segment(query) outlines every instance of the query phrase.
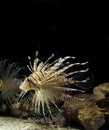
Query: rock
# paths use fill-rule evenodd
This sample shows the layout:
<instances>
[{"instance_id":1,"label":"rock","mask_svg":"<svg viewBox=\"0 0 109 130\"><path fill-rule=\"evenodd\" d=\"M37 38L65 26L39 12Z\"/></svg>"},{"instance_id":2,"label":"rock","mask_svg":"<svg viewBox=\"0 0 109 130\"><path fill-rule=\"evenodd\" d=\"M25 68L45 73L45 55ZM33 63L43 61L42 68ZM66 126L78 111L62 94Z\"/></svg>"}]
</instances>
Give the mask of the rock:
<instances>
[{"instance_id":1,"label":"rock","mask_svg":"<svg viewBox=\"0 0 109 130\"><path fill-rule=\"evenodd\" d=\"M10 114L13 116L19 117L21 114L21 110L19 108L21 104L18 102L17 102L13 104L12 105L10 108Z\"/></svg>"},{"instance_id":2,"label":"rock","mask_svg":"<svg viewBox=\"0 0 109 130\"><path fill-rule=\"evenodd\" d=\"M97 94L97 98L98 100L105 99L107 96L109 99L109 83L103 83L105 84L101 84L97 86L93 89L93 92L96 96Z\"/></svg>"},{"instance_id":3,"label":"rock","mask_svg":"<svg viewBox=\"0 0 109 130\"><path fill-rule=\"evenodd\" d=\"M7 109L7 106L5 104L1 104L0 111L0 113L6 113Z\"/></svg>"},{"instance_id":4,"label":"rock","mask_svg":"<svg viewBox=\"0 0 109 130\"><path fill-rule=\"evenodd\" d=\"M62 108L62 112L64 116L66 119L67 120L75 120L79 122L80 122L78 118L78 112L85 107L89 107L95 105L96 105L95 98L95 97L90 94L80 94L78 95L78 94L74 96L76 97L72 97L72 101L70 98L70 101L68 97L68 100L67 98Z\"/></svg>"},{"instance_id":5,"label":"rock","mask_svg":"<svg viewBox=\"0 0 109 130\"><path fill-rule=\"evenodd\" d=\"M105 84L101 84L94 88L93 93L94 91L94 93L97 97L97 104L100 109L105 115L109 117L109 83L103 83Z\"/></svg>"},{"instance_id":6,"label":"rock","mask_svg":"<svg viewBox=\"0 0 109 130\"><path fill-rule=\"evenodd\" d=\"M86 128L84 129L91 130L97 130L104 124L106 124L107 120L108 118L109 120L109 83L104 83L99 85L93 89L93 93L89 94L90 93L82 94L77 94L72 96L72 99L70 96L70 101L67 95L65 99L62 109L63 116L64 116L67 122L73 122L74 120L81 124Z\"/></svg>"},{"instance_id":7,"label":"rock","mask_svg":"<svg viewBox=\"0 0 109 130\"><path fill-rule=\"evenodd\" d=\"M96 106L91 107L87 108L87 107L83 109L79 110L78 114L78 118L81 122L84 127L88 130L98 130L98 128L100 128L105 122L105 118L103 113L98 110L100 109Z\"/></svg>"}]
</instances>

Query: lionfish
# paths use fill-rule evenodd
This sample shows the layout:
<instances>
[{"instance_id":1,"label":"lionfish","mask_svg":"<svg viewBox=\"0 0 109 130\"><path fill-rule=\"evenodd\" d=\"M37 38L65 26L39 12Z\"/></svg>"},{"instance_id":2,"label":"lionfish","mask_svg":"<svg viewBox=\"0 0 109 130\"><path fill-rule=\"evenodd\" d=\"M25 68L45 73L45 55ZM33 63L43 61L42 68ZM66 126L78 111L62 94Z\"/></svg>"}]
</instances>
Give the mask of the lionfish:
<instances>
[{"instance_id":1,"label":"lionfish","mask_svg":"<svg viewBox=\"0 0 109 130\"><path fill-rule=\"evenodd\" d=\"M36 51L36 56L32 65L30 57L28 57L29 59L29 64L31 65L27 65L28 69L32 72L31 73L28 77L25 78L24 82L21 83L20 88L22 91L20 95L20 98L22 98L28 91L33 90L34 92L33 100L32 100L35 105L35 112L36 112L40 114L42 113L43 116L45 116L45 105L47 109L47 110L52 117L52 112L50 106L50 104L53 104L58 110L58 107L55 102L55 98L57 97L65 91L83 91L81 90L75 89L67 86L70 86L68 85L78 82L85 82L89 79L81 80L83 81L76 80L72 77L69 77L72 75L78 73L87 72L88 70L88 69L76 71L69 72L66 72L67 70L74 66L83 65L87 64L89 62L79 63L71 63L67 61L70 59L75 59L75 57L69 56L67 56L63 58L61 57L49 63L49 62L54 56L54 54L53 54L44 62L43 62L37 57L38 55L38 51Z\"/></svg>"},{"instance_id":2,"label":"lionfish","mask_svg":"<svg viewBox=\"0 0 109 130\"><path fill-rule=\"evenodd\" d=\"M19 78L18 80L18 75L21 69L22 68L20 68L15 64L17 63L9 63L8 60L1 60L0 63L0 102L2 103L6 103L6 105L10 106L16 97L16 95L17 97L20 91L19 86L21 82Z\"/></svg>"}]
</instances>

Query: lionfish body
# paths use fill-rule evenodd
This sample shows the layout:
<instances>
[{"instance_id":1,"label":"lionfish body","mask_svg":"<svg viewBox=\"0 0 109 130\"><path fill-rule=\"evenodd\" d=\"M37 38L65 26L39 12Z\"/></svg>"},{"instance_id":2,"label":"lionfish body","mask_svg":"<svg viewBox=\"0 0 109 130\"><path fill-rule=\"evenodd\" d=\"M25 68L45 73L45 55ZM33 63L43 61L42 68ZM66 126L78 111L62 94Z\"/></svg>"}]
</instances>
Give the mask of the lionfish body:
<instances>
[{"instance_id":1,"label":"lionfish body","mask_svg":"<svg viewBox=\"0 0 109 130\"><path fill-rule=\"evenodd\" d=\"M79 91L79 90L71 88L65 87L68 86L70 84L77 82L84 82L87 80L81 81L76 81L72 78L70 78L70 76L76 73L89 71L88 70L88 69L85 70L75 71L67 73L66 71L70 68L76 65L84 65L88 63L76 63L72 64L67 61L67 60L76 58L68 56L63 58L60 58L56 60L55 61L50 63L48 62L54 55L53 54L46 60L48 61L43 62L42 62L37 58L38 52L36 52L36 57L34 61L33 66L31 65L31 61L30 63L30 67L28 67L32 73L32 74L29 75L20 86L20 90L21 88L23 91L21 94L22 98L26 92L30 90L35 90L35 93L33 97L33 104L35 104L35 108L36 112L40 113L42 109L42 114L45 115L45 106L46 106L51 116L51 113L52 115L50 108L50 103L57 107L55 103L55 97L59 96L63 91Z\"/></svg>"},{"instance_id":2,"label":"lionfish body","mask_svg":"<svg viewBox=\"0 0 109 130\"><path fill-rule=\"evenodd\" d=\"M12 103L12 102L15 98L19 92L20 89L19 88L20 82L21 84L20 79L16 78L18 77L18 74L21 69L22 68L20 68L14 63L11 64L10 62L9 64L7 60L1 60L0 63L0 93L1 91L0 96L0 102L2 103L6 102L5 103L10 106Z\"/></svg>"}]
</instances>

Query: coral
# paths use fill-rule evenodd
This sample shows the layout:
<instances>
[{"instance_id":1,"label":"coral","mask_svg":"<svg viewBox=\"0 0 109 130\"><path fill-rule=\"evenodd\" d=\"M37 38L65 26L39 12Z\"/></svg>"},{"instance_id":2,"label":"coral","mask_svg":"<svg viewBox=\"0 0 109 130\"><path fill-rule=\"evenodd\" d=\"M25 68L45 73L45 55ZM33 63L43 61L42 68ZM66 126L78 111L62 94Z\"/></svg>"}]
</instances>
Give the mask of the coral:
<instances>
[{"instance_id":1,"label":"coral","mask_svg":"<svg viewBox=\"0 0 109 130\"><path fill-rule=\"evenodd\" d=\"M18 78L20 70L22 69L20 68L15 64L17 63L9 63L8 60L1 60L0 63L0 93L1 91L0 96L0 102L2 103L6 103L9 107L12 103L14 99L15 100L18 95L20 91L19 86L21 82L22 81Z\"/></svg>"}]
</instances>

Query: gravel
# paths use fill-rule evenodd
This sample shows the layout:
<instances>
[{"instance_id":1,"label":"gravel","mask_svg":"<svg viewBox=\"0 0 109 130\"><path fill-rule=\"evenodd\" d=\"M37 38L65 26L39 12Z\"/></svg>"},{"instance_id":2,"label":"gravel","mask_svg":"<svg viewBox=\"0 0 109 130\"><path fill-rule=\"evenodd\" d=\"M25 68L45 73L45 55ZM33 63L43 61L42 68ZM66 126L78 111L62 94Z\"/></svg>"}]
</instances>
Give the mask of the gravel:
<instances>
[{"instance_id":1,"label":"gravel","mask_svg":"<svg viewBox=\"0 0 109 130\"><path fill-rule=\"evenodd\" d=\"M78 130L80 129L70 128L71 127L65 128L63 127L55 124L55 125L52 124L48 126L46 125L41 124L37 124L34 120L27 118L29 119L21 119L13 117L0 117L0 130Z\"/></svg>"}]
</instances>

